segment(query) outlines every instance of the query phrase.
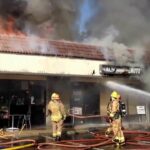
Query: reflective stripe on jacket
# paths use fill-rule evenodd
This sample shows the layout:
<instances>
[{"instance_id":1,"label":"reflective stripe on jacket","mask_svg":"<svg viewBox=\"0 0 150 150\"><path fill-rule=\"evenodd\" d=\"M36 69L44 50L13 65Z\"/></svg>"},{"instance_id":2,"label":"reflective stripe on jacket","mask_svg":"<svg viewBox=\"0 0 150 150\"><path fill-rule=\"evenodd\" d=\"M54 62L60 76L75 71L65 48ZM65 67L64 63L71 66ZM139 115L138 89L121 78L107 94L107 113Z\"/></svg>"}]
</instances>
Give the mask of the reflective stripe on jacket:
<instances>
[{"instance_id":1,"label":"reflective stripe on jacket","mask_svg":"<svg viewBox=\"0 0 150 150\"><path fill-rule=\"evenodd\" d=\"M119 113L119 102L117 100L113 100L111 104L111 105L110 109L111 107L110 113L110 117L114 119L119 119L121 117Z\"/></svg>"},{"instance_id":2,"label":"reflective stripe on jacket","mask_svg":"<svg viewBox=\"0 0 150 150\"><path fill-rule=\"evenodd\" d=\"M57 122L63 119L63 118L65 114L64 111L65 113L64 106L61 102L62 101L55 100L51 100L48 105L48 110L52 111L51 112L51 120Z\"/></svg>"}]
</instances>

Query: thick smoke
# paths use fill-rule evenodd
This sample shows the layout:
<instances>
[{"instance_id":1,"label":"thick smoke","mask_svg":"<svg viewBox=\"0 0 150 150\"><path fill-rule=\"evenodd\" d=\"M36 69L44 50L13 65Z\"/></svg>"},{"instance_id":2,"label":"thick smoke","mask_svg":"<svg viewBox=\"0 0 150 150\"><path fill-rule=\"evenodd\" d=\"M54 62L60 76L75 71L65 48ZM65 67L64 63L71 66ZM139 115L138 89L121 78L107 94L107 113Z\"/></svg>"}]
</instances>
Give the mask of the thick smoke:
<instances>
[{"instance_id":1,"label":"thick smoke","mask_svg":"<svg viewBox=\"0 0 150 150\"><path fill-rule=\"evenodd\" d=\"M115 40L116 42L123 43L129 47L138 44L138 45L145 44L149 42L149 36L150 32L149 28L150 22L149 15L150 17L150 1L148 0L136 1L138 0L92 0L92 2L89 0L0 0L0 15L7 17L8 15L12 15L16 17L18 21L17 22L23 29L24 25L26 29L27 28L31 27L31 31L36 28L45 30L51 28L56 31L52 34L57 34L53 37L59 39L75 40L80 39L81 34L80 33L81 30L86 31L87 33L86 37L90 36L95 38L102 39L104 35L104 31L106 31L110 26L114 26L114 27L119 33ZM50 31L47 33L50 34Z\"/></svg>"},{"instance_id":2,"label":"thick smoke","mask_svg":"<svg viewBox=\"0 0 150 150\"><path fill-rule=\"evenodd\" d=\"M90 13L95 15L89 18L88 16L81 14L79 14L88 17L85 19L79 22L82 24L80 25L85 24L84 25L86 33L84 33L82 38L78 39L83 39L83 43L84 42L100 46L103 48L103 52L105 56L106 60L107 59L111 57L111 51L113 51L116 59L116 63L122 65L129 63L132 61L136 62L134 63L142 64L144 54L147 49L149 41L150 29L149 31L150 20L148 17L150 13L149 9L150 3L148 0L139 1L135 0L96 0L98 1L94 1L93 5L90 5L89 10ZM91 3L87 0L83 0L80 4L82 5L81 9L85 7L84 5L88 6L89 5L85 3ZM132 49L133 51L132 56L132 60L130 60L131 53L126 49ZM80 19L82 17L79 17L79 21ZM86 21L83 23L84 20ZM86 15L86 10L85 13Z\"/></svg>"},{"instance_id":3,"label":"thick smoke","mask_svg":"<svg viewBox=\"0 0 150 150\"><path fill-rule=\"evenodd\" d=\"M148 16L150 15L150 9L149 11L150 4L149 0L144 0L140 1L134 0L100 0L96 2L101 4L98 5L101 5L101 10L99 10L99 14L93 18L93 20L91 24L89 29L91 33L91 36L102 38L103 36L103 31L113 25L119 32L119 35L115 41L123 43L129 46L131 46L134 44L139 43L143 43L149 36L150 32L149 28L150 22L150 20Z\"/></svg>"},{"instance_id":4,"label":"thick smoke","mask_svg":"<svg viewBox=\"0 0 150 150\"><path fill-rule=\"evenodd\" d=\"M16 18L21 17L24 13L24 11L27 6L27 2L24 0L0 0L0 14L3 18L7 19L7 17L12 16L14 16Z\"/></svg>"},{"instance_id":5,"label":"thick smoke","mask_svg":"<svg viewBox=\"0 0 150 150\"><path fill-rule=\"evenodd\" d=\"M1 20L0 24L1 28L8 30L7 29L8 22L12 22L14 23L12 27L15 29L13 30L17 29L21 30L23 28L23 24L19 21L22 17L23 19L24 11L27 5L26 1L22 0L23 1L15 0L0 0L0 20Z\"/></svg>"},{"instance_id":6,"label":"thick smoke","mask_svg":"<svg viewBox=\"0 0 150 150\"><path fill-rule=\"evenodd\" d=\"M40 34L40 36L52 39L58 39L73 40L73 36L74 30L73 26L75 18L76 10L76 6L74 0L31 0L26 0L27 4L28 4L26 9L25 12L28 21L36 26Z\"/></svg>"},{"instance_id":7,"label":"thick smoke","mask_svg":"<svg viewBox=\"0 0 150 150\"><path fill-rule=\"evenodd\" d=\"M54 39L74 40L78 40L82 39L92 43L92 41L97 40L95 44L99 43L99 45L115 49L113 50L119 49L116 54L116 58L118 58L119 52L121 56L124 56L124 62L128 61L128 55L130 54L124 52L127 47L132 48L137 50L135 54L135 61L141 61L140 58L143 54L141 49L145 49L145 47L150 47L146 45L148 45L149 41L150 29L149 31L150 21L149 16L150 12L149 8L150 4L149 0L138 1L136 0L92 0L94 1L86 0L41 0L0 0L0 13L5 19L10 15L16 18L16 26L24 31L29 34L36 33L43 37ZM82 38L80 38L82 35L82 31L85 32ZM107 57L108 53L105 53L106 58ZM121 63L120 60L117 62Z\"/></svg>"},{"instance_id":8,"label":"thick smoke","mask_svg":"<svg viewBox=\"0 0 150 150\"><path fill-rule=\"evenodd\" d=\"M7 18L11 16L15 19L15 25L18 29L23 31L30 35L35 34L42 37L52 39L60 39L73 40L73 34L75 33L73 25L74 25L76 10L76 6L74 0L41 0L0 0L0 15L6 20L8 19Z\"/></svg>"},{"instance_id":9,"label":"thick smoke","mask_svg":"<svg viewBox=\"0 0 150 150\"><path fill-rule=\"evenodd\" d=\"M113 49L115 52L115 57L121 59L116 61L120 64L128 62L129 53L126 50L127 48L136 49L134 52L134 61L141 63L141 59L144 54L144 51L140 49L149 49L149 41L150 29L149 31L150 22L149 15L150 17L150 12L149 8L150 4L149 0L144 0L140 1L134 0L83 0L42 0L0 0L0 13L3 18L6 19L10 16L14 17L17 28L18 28L30 35L31 34L35 33L40 36L45 38L54 39L74 40L81 41L91 43L105 47L103 51L104 51L106 58L109 58L109 49Z\"/></svg>"},{"instance_id":10,"label":"thick smoke","mask_svg":"<svg viewBox=\"0 0 150 150\"><path fill-rule=\"evenodd\" d=\"M130 63L130 59L131 53L126 49L130 49L133 51L132 56L132 61L136 64L141 66L145 66L145 60L143 59L146 54L146 51L149 51L150 45L149 47L150 37L150 32L149 28L150 24L150 8L149 10L150 5L150 1L148 0L136 1L138 0L100 0L96 2L98 3L96 4L100 6L99 12L92 18L88 21L89 23L86 27L87 32L87 36L86 37L83 41L84 42L100 46L104 55L107 60L111 57L111 52L113 51L115 56L115 60L117 64L122 65L126 65ZM147 84L147 87L150 87L149 73L149 69L145 70L143 70L143 74L142 78L143 82ZM90 11L94 11L94 7L90 9L92 10Z\"/></svg>"},{"instance_id":11,"label":"thick smoke","mask_svg":"<svg viewBox=\"0 0 150 150\"><path fill-rule=\"evenodd\" d=\"M130 48L126 45L125 44L120 42L120 43L116 40L117 38L120 34L118 30L113 26L110 26L104 33L102 39L93 37L86 38L83 42L89 44L98 46L105 57L108 61L112 59L116 60L113 62L118 65L134 65L133 62L138 65L144 64L142 59L144 55L144 48L142 45L138 45L130 47Z\"/></svg>"},{"instance_id":12,"label":"thick smoke","mask_svg":"<svg viewBox=\"0 0 150 150\"><path fill-rule=\"evenodd\" d=\"M103 50L106 59L109 59L111 56L111 51L113 51L115 55L116 63L122 65L127 64L130 60L131 53L126 49L130 48L134 50L133 56L133 61L137 64L143 64L142 60L145 50L149 50L150 46L149 44L150 40L150 29L149 31L150 23L150 1L148 0L0 0L0 14L3 19L7 21L11 15L15 20L15 27L29 35L35 34L42 37L50 39L60 39L85 42L100 46ZM149 76L149 70L147 75L144 71L144 82L147 83L149 82L148 74Z\"/></svg>"}]
</instances>

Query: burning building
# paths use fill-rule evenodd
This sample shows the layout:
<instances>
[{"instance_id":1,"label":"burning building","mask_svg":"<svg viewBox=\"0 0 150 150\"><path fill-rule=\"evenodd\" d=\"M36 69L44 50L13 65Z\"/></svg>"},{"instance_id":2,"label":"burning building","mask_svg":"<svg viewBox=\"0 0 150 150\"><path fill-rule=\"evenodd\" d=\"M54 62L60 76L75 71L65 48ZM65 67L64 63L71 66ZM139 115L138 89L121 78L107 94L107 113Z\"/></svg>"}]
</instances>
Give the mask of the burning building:
<instances>
[{"instance_id":1,"label":"burning building","mask_svg":"<svg viewBox=\"0 0 150 150\"><path fill-rule=\"evenodd\" d=\"M130 99L131 96L125 92L117 88L113 85L106 84L110 80L116 82L120 82L124 81L128 84L134 84L134 86L141 86L141 84L137 84L137 79L131 77L131 74L140 74L139 68L131 68L136 70L131 72L130 67L113 68L108 65L112 64L106 60L100 48L94 46L64 41L52 41L35 37L28 37L24 35L9 34L1 34L0 37L0 92L2 100L1 101L1 106L7 106L11 114L20 113L25 113L26 110L25 105L30 104L31 125L48 125L48 118L46 118L47 103L50 99L50 95L55 91L59 92L66 106L67 110L72 110L75 115L106 115L106 105L109 99L110 92L114 89L120 90L124 100L127 102L129 117L137 117L135 120L136 122L138 117L136 106L144 106L145 110L149 106L140 101L136 102ZM76 122L77 124L90 123L91 120L86 120L81 120ZM147 112L141 115L148 118L150 116L144 116L149 113ZM71 121L70 123L76 123Z\"/></svg>"},{"instance_id":2,"label":"burning building","mask_svg":"<svg viewBox=\"0 0 150 150\"><path fill-rule=\"evenodd\" d=\"M82 82L82 78L87 84L89 76L93 78L92 82L97 79L93 76L99 76L99 65L105 64L104 58L102 54L96 47L84 45L76 43L61 41L50 41L34 37L29 37L13 35L1 35L1 60L1 78L2 88L1 93L8 101L5 103L9 103L13 94L17 95L19 99L23 99L26 90L30 91L31 96L35 97L35 105L32 106L37 108L36 114L38 110L40 116L43 115L43 122L44 124L46 109L46 103L49 99L50 95L53 91L59 91L69 108L69 102L71 98L71 90L74 83L78 82ZM88 83L89 88L93 87L94 89L95 84L91 83L92 84ZM37 122L41 123L41 119ZM86 88L85 86L81 88Z\"/></svg>"},{"instance_id":3,"label":"burning building","mask_svg":"<svg viewBox=\"0 0 150 150\"><path fill-rule=\"evenodd\" d=\"M7 17L9 18L4 20L0 27L0 104L1 108L5 106L8 108L10 114L24 114L29 113L31 117L31 125L49 125L47 116L46 118L47 104L50 99L50 95L55 91L59 93L66 106L67 110L71 110L73 114L82 116L95 115L99 115L104 116L106 113L106 105L109 100L110 92L115 89L119 90L127 105L129 117L127 117L137 122L142 121L149 122L149 104L147 101L140 101L138 95L134 95L123 90L115 84L111 82L108 82L109 80L120 83L124 82L129 85L133 85L142 88L142 84L138 82L136 78L132 78L132 75L140 75L139 68L134 68L128 66L122 67L112 66L108 66L113 63L113 58L106 58L101 47L94 46L86 44L74 43L76 42L62 41L50 40L33 36L28 36L19 30L14 25L14 19L11 17ZM97 122L103 120L85 119L75 120L69 117L68 122L72 124L80 124ZM136 106L144 106L143 112L139 113ZM26 106L30 106L28 113ZM138 102L133 100L138 99Z\"/></svg>"}]
</instances>

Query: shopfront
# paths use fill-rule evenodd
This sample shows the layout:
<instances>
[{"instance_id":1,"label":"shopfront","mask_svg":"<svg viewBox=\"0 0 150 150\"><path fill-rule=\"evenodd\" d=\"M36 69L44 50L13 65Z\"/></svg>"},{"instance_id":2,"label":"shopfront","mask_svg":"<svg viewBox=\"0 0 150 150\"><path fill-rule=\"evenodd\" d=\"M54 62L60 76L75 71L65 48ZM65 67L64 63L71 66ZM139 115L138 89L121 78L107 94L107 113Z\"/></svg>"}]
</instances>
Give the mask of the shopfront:
<instances>
[{"instance_id":1,"label":"shopfront","mask_svg":"<svg viewBox=\"0 0 150 150\"><path fill-rule=\"evenodd\" d=\"M5 79L3 75L1 75L0 84L0 108L1 113L0 117L1 121L1 127L6 127L11 126L12 120L12 116L15 115L15 119L14 126L17 127L22 125L22 120L21 115L29 115L30 117L30 121L32 126L37 126L46 124L45 123L45 115L46 95L45 82L44 78L39 77L39 79L37 80L33 80L32 76L16 75L11 75L12 77L13 78L9 79L10 75L5 75ZM34 117L37 116L39 117Z\"/></svg>"},{"instance_id":2,"label":"shopfront","mask_svg":"<svg viewBox=\"0 0 150 150\"><path fill-rule=\"evenodd\" d=\"M19 46L12 48L10 43L13 42L11 37L7 37L9 38L2 41L7 41L8 49L2 47L0 50L1 51L0 56L0 98L1 112L4 109L9 111L9 113L16 114L29 113L31 116L31 122L32 126L36 126L45 125L49 126L50 122L50 118L47 115L47 105L53 92L59 92L62 100L64 102L66 109L68 113L70 112L76 115L82 115L86 116L93 115L106 115L106 106L109 99L110 94L113 89L109 89L107 86L107 81L123 82L123 81L134 84L138 87L140 83L137 86L137 81L130 77L129 73L135 74L139 73L139 68L137 68L130 70L131 68L127 66L123 68L117 68L106 66L113 62L106 61L100 49L94 46L87 45L76 43L60 41L49 41L49 46L44 47L44 50L39 50L38 47L31 47L27 45L29 40L23 39L16 37L16 42ZM130 98L127 93L123 92L122 94L124 99L130 107L130 103L134 107L136 106L136 102L128 100ZM73 123L72 118L68 118L68 122L67 120L66 123ZM83 125L84 120L77 121L75 122ZM131 108L129 108L129 112L134 113ZM19 42L25 42L26 46L23 45ZM118 74L122 74L123 75L118 77ZM100 69L104 66L103 70ZM3 43L4 46L7 43ZM31 38L30 42L33 40ZM5 49L5 52L2 50ZM28 108L24 107L27 106Z\"/></svg>"}]
</instances>

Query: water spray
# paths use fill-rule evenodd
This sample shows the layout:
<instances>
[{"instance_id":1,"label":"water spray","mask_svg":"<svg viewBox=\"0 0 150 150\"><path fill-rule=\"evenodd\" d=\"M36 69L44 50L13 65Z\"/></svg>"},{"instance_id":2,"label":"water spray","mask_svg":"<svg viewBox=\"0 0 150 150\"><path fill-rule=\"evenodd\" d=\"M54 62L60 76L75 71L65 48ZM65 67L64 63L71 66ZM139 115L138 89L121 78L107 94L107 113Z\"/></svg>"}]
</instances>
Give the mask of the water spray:
<instances>
[{"instance_id":1,"label":"water spray","mask_svg":"<svg viewBox=\"0 0 150 150\"><path fill-rule=\"evenodd\" d=\"M150 97L150 93L142 90L131 87L126 85L122 84L112 81L107 81L106 84L106 86L112 89L115 89L120 91L124 91L132 93L132 92L135 93L148 97Z\"/></svg>"}]
</instances>

